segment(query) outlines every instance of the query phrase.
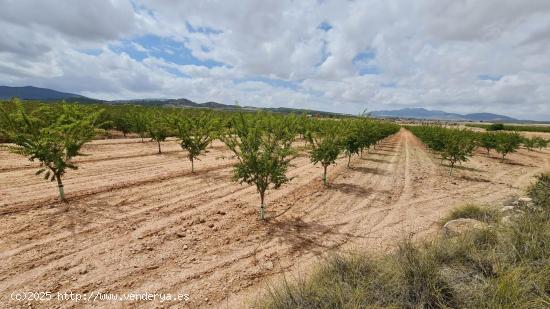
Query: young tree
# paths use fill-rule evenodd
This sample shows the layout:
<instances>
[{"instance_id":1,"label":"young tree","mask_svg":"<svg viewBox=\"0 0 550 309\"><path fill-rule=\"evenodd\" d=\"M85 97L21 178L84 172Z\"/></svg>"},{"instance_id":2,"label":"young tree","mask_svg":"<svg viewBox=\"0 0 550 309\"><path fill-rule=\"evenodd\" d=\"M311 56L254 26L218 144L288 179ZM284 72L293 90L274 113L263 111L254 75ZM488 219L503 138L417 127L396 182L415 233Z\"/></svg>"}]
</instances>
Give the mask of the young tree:
<instances>
[{"instance_id":1,"label":"young tree","mask_svg":"<svg viewBox=\"0 0 550 309\"><path fill-rule=\"evenodd\" d=\"M336 163L336 161L342 150L342 142L337 131L337 129L335 125L329 126L325 125L320 132L309 132L307 136L312 148L310 152L310 159L313 164L320 163L323 167L323 182L325 186L328 185L327 176L327 170L328 166Z\"/></svg>"},{"instance_id":2,"label":"young tree","mask_svg":"<svg viewBox=\"0 0 550 309\"><path fill-rule=\"evenodd\" d=\"M194 174L194 160L198 158L202 154L207 152L206 148L213 138L215 130L215 119L211 113L199 112L200 113L190 114L183 117L177 117L175 120L175 124L178 136L181 140L180 144L183 149L188 151L188 158L191 163L191 170Z\"/></svg>"},{"instance_id":3,"label":"young tree","mask_svg":"<svg viewBox=\"0 0 550 309\"><path fill-rule=\"evenodd\" d=\"M281 118L271 115L264 115L260 114L255 116L240 114L232 119L231 129L220 137L239 160L234 169L234 180L251 185L255 185L260 197L260 202L259 216L260 220L264 220L265 202L265 193L270 185L275 189L291 180L286 176L290 163L291 157L294 152L291 146L296 134L295 130L289 130L293 122L287 117Z\"/></svg>"},{"instance_id":4,"label":"young tree","mask_svg":"<svg viewBox=\"0 0 550 309\"><path fill-rule=\"evenodd\" d=\"M535 147L542 151L542 149L546 148L548 146L549 140L547 140L541 137L536 137L532 138L535 140Z\"/></svg>"},{"instance_id":5,"label":"young tree","mask_svg":"<svg viewBox=\"0 0 550 309\"><path fill-rule=\"evenodd\" d=\"M344 152L348 159L347 166L349 169L352 155L355 154L359 154L361 147L361 143L359 135L359 127L353 122L351 122L346 125L344 136L342 138L342 144Z\"/></svg>"},{"instance_id":6,"label":"young tree","mask_svg":"<svg viewBox=\"0 0 550 309\"><path fill-rule=\"evenodd\" d=\"M472 152L475 147L474 138L472 131L454 129L450 129L446 132L445 145L444 149L442 152L442 158L448 160L450 164L450 168L449 175L452 175L453 168L457 162L463 162L467 161L469 156L471 156Z\"/></svg>"},{"instance_id":7,"label":"young tree","mask_svg":"<svg viewBox=\"0 0 550 309\"><path fill-rule=\"evenodd\" d=\"M144 138L146 135L148 127L148 118L146 112L141 108L140 108L132 110L128 116L128 119L130 123L131 131L138 134L140 137L142 142L144 142Z\"/></svg>"},{"instance_id":8,"label":"young tree","mask_svg":"<svg viewBox=\"0 0 550 309\"><path fill-rule=\"evenodd\" d=\"M36 174L44 174L44 179L57 182L60 198L65 201L64 187L61 179L68 169L75 169L79 168L71 161L75 156L82 155L80 151L83 145L94 137L96 124L96 120L101 112L93 109L80 106L63 104L59 106L45 108L48 112L55 111L49 115L56 115L54 119L47 121L28 115L24 110L23 105L19 103L15 112L9 112L4 109L0 109L0 115L3 119L1 131L8 135L15 145L9 150L27 157L32 161L40 161L40 168Z\"/></svg>"},{"instance_id":9,"label":"young tree","mask_svg":"<svg viewBox=\"0 0 550 309\"><path fill-rule=\"evenodd\" d=\"M478 141L480 146L486 149L487 153L487 156L489 156L491 148L492 149L496 149L497 139L496 140L496 135L493 133L489 133L481 132L483 133L479 133L479 137Z\"/></svg>"},{"instance_id":10,"label":"young tree","mask_svg":"<svg viewBox=\"0 0 550 309\"><path fill-rule=\"evenodd\" d=\"M164 115L160 114L161 113L157 113L152 115L149 119L147 126L148 131L152 141L156 141L158 145L158 153L160 154L162 153L161 148L161 142L164 142L167 138L169 134L168 122Z\"/></svg>"},{"instance_id":11,"label":"young tree","mask_svg":"<svg viewBox=\"0 0 550 309\"><path fill-rule=\"evenodd\" d=\"M128 116L124 115L116 115L118 116L114 118L113 123L115 129L122 132L124 137L126 137L128 133L132 131L132 125L130 119L128 119Z\"/></svg>"},{"instance_id":12,"label":"young tree","mask_svg":"<svg viewBox=\"0 0 550 309\"><path fill-rule=\"evenodd\" d=\"M523 140L523 144L527 150L532 151L534 147L535 147L537 142L535 138L524 137Z\"/></svg>"},{"instance_id":13,"label":"young tree","mask_svg":"<svg viewBox=\"0 0 550 309\"><path fill-rule=\"evenodd\" d=\"M522 141L522 138L520 134L513 132L515 133L499 133L495 136L497 136L497 140L496 151L502 155L502 161L504 162L505 157L508 153L515 152L519 147Z\"/></svg>"}]
</instances>

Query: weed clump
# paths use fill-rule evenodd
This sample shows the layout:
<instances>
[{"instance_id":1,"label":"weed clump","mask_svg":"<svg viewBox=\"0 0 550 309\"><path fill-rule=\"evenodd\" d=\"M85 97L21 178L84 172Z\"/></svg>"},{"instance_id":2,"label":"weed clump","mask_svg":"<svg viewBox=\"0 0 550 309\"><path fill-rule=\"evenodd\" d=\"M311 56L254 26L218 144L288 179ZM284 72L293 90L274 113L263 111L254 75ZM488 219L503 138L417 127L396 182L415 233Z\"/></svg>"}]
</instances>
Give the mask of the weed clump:
<instances>
[{"instance_id":1,"label":"weed clump","mask_svg":"<svg viewBox=\"0 0 550 309\"><path fill-rule=\"evenodd\" d=\"M458 236L437 238L430 242L416 244L406 240L391 254L374 256L363 253L338 254L331 257L317 269L310 278L293 283L285 282L282 286L272 287L267 294L256 306L260 308L548 308L550 304L550 210L547 203L550 192L550 174L539 176L536 183L527 191L535 206L522 209L523 213L509 225L499 224L497 215L493 210L477 206L467 205L456 210L445 219L470 218L492 224L490 229L472 230Z\"/></svg>"}]
</instances>

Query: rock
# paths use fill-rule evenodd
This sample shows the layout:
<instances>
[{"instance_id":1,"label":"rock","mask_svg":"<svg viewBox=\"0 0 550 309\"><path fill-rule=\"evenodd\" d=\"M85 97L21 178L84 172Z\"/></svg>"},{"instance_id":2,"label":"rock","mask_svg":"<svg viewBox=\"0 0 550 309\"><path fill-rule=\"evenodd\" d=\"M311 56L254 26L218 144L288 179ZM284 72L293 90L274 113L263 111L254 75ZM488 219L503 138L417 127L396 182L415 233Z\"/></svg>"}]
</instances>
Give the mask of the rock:
<instances>
[{"instance_id":1,"label":"rock","mask_svg":"<svg viewBox=\"0 0 550 309\"><path fill-rule=\"evenodd\" d=\"M272 261L267 261L265 264L265 268L268 270L272 270L274 266Z\"/></svg>"},{"instance_id":2,"label":"rock","mask_svg":"<svg viewBox=\"0 0 550 309\"><path fill-rule=\"evenodd\" d=\"M81 275L87 274L88 272L88 270L86 266L84 266L80 268L78 272Z\"/></svg>"},{"instance_id":3,"label":"rock","mask_svg":"<svg viewBox=\"0 0 550 309\"><path fill-rule=\"evenodd\" d=\"M502 213L514 211L515 207L513 206L505 206L501 208L500 211Z\"/></svg>"},{"instance_id":4,"label":"rock","mask_svg":"<svg viewBox=\"0 0 550 309\"><path fill-rule=\"evenodd\" d=\"M478 230L487 228L489 226L485 223L474 219L466 218L460 218L454 220L448 221L443 227L443 231L445 235L450 237L462 234L470 230L478 229Z\"/></svg>"},{"instance_id":5,"label":"rock","mask_svg":"<svg viewBox=\"0 0 550 309\"><path fill-rule=\"evenodd\" d=\"M187 235L183 232L176 232L177 237L182 238L186 236Z\"/></svg>"},{"instance_id":6,"label":"rock","mask_svg":"<svg viewBox=\"0 0 550 309\"><path fill-rule=\"evenodd\" d=\"M532 199L528 197L522 197L517 200L521 203L528 203L532 202Z\"/></svg>"},{"instance_id":7,"label":"rock","mask_svg":"<svg viewBox=\"0 0 550 309\"><path fill-rule=\"evenodd\" d=\"M213 222L212 224L211 222L208 226L209 228L213 228L214 226Z\"/></svg>"},{"instance_id":8,"label":"rock","mask_svg":"<svg viewBox=\"0 0 550 309\"><path fill-rule=\"evenodd\" d=\"M518 204L521 206L525 206L530 207L534 206L533 200L531 198L527 197L520 197L518 200Z\"/></svg>"},{"instance_id":9,"label":"rock","mask_svg":"<svg viewBox=\"0 0 550 309\"><path fill-rule=\"evenodd\" d=\"M188 248L187 244L186 246L185 244L183 247L184 250L187 250Z\"/></svg>"},{"instance_id":10,"label":"rock","mask_svg":"<svg viewBox=\"0 0 550 309\"><path fill-rule=\"evenodd\" d=\"M222 216L226 214L226 212L224 211L219 210L217 213L217 214L222 215Z\"/></svg>"}]
</instances>

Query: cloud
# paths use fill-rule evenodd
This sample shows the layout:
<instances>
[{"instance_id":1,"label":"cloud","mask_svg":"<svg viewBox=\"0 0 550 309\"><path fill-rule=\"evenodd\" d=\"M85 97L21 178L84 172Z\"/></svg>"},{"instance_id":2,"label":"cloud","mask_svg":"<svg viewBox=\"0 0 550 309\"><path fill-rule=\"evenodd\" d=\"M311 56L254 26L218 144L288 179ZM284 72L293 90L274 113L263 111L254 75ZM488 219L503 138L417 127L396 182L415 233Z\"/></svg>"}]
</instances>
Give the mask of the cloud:
<instances>
[{"instance_id":1,"label":"cloud","mask_svg":"<svg viewBox=\"0 0 550 309\"><path fill-rule=\"evenodd\" d=\"M232 103L237 99L242 105L303 107L356 113L366 108L371 110L418 106L458 112L498 112L522 118L550 120L550 70L550 2L543 0L514 1L510 0L460 1L420 0L357 1L317 0L291 1L200 1L138 0L60 1L0 0L0 80L9 85L37 85L107 99L158 97L185 97L193 100Z\"/></svg>"}]
</instances>

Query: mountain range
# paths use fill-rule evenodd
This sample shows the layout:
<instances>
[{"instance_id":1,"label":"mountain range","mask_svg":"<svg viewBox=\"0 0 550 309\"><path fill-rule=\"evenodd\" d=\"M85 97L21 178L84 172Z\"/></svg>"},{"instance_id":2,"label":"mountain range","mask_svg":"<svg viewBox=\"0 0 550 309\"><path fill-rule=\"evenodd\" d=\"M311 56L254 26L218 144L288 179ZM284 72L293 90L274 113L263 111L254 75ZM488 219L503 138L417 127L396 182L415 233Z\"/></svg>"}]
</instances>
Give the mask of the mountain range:
<instances>
[{"instance_id":1,"label":"mountain range","mask_svg":"<svg viewBox=\"0 0 550 309\"><path fill-rule=\"evenodd\" d=\"M184 98L176 99L148 99L108 101L95 99L71 93L60 92L55 90L30 86L18 87L0 86L0 99L8 99L15 97L26 100L57 101L55 100L77 101L81 102L115 104L131 104L148 105L182 107L205 108L232 110L265 110L284 113L302 113L326 115L343 115L338 113L302 109L286 108L282 107L276 108L261 108L250 106L243 106L231 105L214 102L197 103ZM461 121L486 121L493 122L497 121L506 122L519 121L511 117L490 113L480 113L464 114L450 113L438 110L430 110L422 108L405 108L397 110L388 110L374 111L370 113L373 117L382 118L404 118L434 120Z\"/></svg>"},{"instance_id":2,"label":"mountain range","mask_svg":"<svg viewBox=\"0 0 550 309\"><path fill-rule=\"evenodd\" d=\"M423 108L405 108L397 110L389 110L375 111L371 113L372 116L382 118L407 118L418 119L437 120L460 121L500 121L505 122L518 121L518 119L502 115L490 113L476 113L466 114L450 113L438 110L430 110Z\"/></svg>"}]
</instances>

